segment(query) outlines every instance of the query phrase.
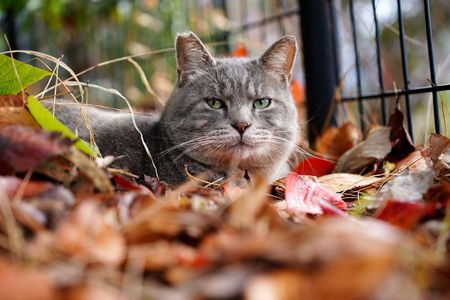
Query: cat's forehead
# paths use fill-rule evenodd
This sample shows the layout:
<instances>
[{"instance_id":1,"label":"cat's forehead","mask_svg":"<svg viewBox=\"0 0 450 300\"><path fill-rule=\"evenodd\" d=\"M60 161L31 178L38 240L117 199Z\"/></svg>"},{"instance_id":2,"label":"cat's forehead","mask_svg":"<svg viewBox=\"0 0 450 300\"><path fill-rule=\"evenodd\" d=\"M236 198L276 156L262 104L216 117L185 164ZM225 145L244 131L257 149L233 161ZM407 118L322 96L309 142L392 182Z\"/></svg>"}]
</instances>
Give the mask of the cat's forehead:
<instances>
[{"instance_id":1,"label":"cat's forehead","mask_svg":"<svg viewBox=\"0 0 450 300\"><path fill-rule=\"evenodd\" d=\"M256 60L254 60L243 58L226 58L217 60L217 63L210 71L213 75L215 83L219 93L225 96L229 95L230 96L238 94L245 94L251 97L253 97L264 92L267 87L264 83L264 75L261 68L258 64Z\"/></svg>"},{"instance_id":2,"label":"cat's forehead","mask_svg":"<svg viewBox=\"0 0 450 300\"><path fill-rule=\"evenodd\" d=\"M232 77L237 77L244 76L248 74L257 72L258 68L256 60L252 60L247 58L222 58L216 60L216 65L212 68L216 71L225 75L228 74L234 76Z\"/></svg>"}]
</instances>

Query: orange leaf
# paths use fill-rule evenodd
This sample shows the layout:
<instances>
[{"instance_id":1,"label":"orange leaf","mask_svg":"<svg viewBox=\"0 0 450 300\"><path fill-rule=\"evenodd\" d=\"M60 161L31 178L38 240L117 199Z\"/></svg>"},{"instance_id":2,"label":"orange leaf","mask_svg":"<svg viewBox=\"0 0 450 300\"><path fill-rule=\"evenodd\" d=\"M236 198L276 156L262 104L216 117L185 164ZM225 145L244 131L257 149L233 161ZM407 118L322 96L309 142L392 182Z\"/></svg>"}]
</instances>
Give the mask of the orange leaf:
<instances>
[{"instance_id":1,"label":"orange leaf","mask_svg":"<svg viewBox=\"0 0 450 300\"><path fill-rule=\"evenodd\" d=\"M246 47L244 43L240 42L239 41L236 45L235 49L233 53L233 56L236 57L246 57L248 56L248 52Z\"/></svg>"}]
</instances>

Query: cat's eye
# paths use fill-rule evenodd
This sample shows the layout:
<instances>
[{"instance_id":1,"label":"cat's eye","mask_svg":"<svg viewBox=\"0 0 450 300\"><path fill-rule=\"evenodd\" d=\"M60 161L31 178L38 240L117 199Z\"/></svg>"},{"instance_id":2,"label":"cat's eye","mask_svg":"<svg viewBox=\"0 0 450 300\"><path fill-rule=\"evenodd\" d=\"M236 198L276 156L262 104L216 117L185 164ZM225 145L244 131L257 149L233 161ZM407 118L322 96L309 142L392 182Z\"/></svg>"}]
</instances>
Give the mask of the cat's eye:
<instances>
[{"instance_id":1,"label":"cat's eye","mask_svg":"<svg viewBox=\"0 0 450 300\"><path fill-rule=\"evenodd\" d=\"M271 104L271 100L268 98L260 98L262 99L258 99L253 102L253 107L257 109L262 109L266 108Z\"/></svg>"},{"instance_id":2,"label":"cat's eye","mask_svg":"<svg viewBox=\"0 0 450 300\"><path fill-rule=\"evenodd\" d=\"M207 99L206 101L209 106L215 109L220 109L224 107L225 105L225 104L222 100L215 98L209 98L211 99Z\"/></svg>"}]
</instances>

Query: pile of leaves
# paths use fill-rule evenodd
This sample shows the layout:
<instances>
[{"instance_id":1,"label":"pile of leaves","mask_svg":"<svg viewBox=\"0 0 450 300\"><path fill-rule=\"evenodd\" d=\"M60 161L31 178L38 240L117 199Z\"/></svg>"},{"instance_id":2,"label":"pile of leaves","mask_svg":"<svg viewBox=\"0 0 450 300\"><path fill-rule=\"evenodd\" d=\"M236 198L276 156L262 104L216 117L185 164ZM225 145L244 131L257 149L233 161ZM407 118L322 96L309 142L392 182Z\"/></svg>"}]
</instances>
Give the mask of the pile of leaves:
<instances>
[{"instance_id":1,"label":"pile of leaves","mask_svg":"<svg viewBox=\"0 0 450 300\"><path fill-rule=\"evenodd\" d=\"M450 198L450 140L444 136L432 135L427 145L415 147L403 126L403 114L397 109L391 117L387 127L374 127L363 141L358 130L350 124L330 129L318 140L316 148L320 153L301 162L293 173L271 184L256 178L248 188L242 189L226 183L207 187L193 181L179 187L172 187L154 178L145 178L145 184L140 184L107 167L108 159L98 159L89 145L79 140L42 107L37 99L24 93L23 88L48 74L39 72L29 66L18 63L10 73L1 71L0 98L0 299L270 299L448 299L450 274L449 245L450 215L447 204Z\"/></svg>"}]
</instances>

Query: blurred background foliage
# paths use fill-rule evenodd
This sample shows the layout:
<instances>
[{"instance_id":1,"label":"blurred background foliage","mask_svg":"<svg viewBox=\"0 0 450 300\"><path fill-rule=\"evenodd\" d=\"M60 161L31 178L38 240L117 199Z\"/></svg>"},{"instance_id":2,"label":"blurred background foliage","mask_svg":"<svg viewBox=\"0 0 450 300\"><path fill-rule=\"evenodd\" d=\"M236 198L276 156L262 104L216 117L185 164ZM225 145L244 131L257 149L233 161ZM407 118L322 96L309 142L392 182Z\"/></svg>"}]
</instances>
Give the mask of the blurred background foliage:
<instances>
[{"instance_id":1,"label":"blurred background foliage","mask_svg":"<svg viewBox=\"0 0 450 300\"><path fill-rule=\"evenodd\" d=\"M116 58L133 55L161 99L166 99L173 88L176 78L175 58L172 48L176 33L192 30L219 55L246 53L250 55L261 54L265 48L284 34L293 34L300 40L298 1L294 0L63 0L0 0L0 32L5 34L12 49L30 49L47 53L62 59L77 73L93 65ZM422 0L402 0L411 87L428 86L429 71ZM154 97L146 91L135 66L126 60L103 66L81 76L80 80L119 90L136 106L152 109L157 106ZM397 5L395 0L376 0L377 14L379 19L382 45L383 76L386 89L403 88L397 17ZM378 91L373 15L371 0L355 0L355 7L360 58L362 63L362 83L363 93ZM430 0L438 80L440 84L450 82L449 64L450 60L450 0ZM338 35L340 64L343 94L352 95L356 93L356 76L347 0L334 0L339 28ZM413 96L415 118L430 119L430 94ZM120 99L104 92L90 91L89 98L106 105L125 106ZM294 78L298 84L295 88L299 106L302 106L303 79L301 51L295 67ZM366 106L371 123L379 122L378 106L368 102ZM419 121L414 124L416 131L421 128L423 137L430 130L432 122ZM442 113L448 114L447 100L450 92L441 92ZM351 119L357 108L348 104L346 118ZM0 51L6 51L8 47L2 34L0 41ZM396 103L394 99L389 102L391 111ZM280 14L288 14L282 18L269 18ZM155 54L150 53L162 49L168 49ZM23 60L30 58L18 56Z\"/></svg>"}]
</instances>

